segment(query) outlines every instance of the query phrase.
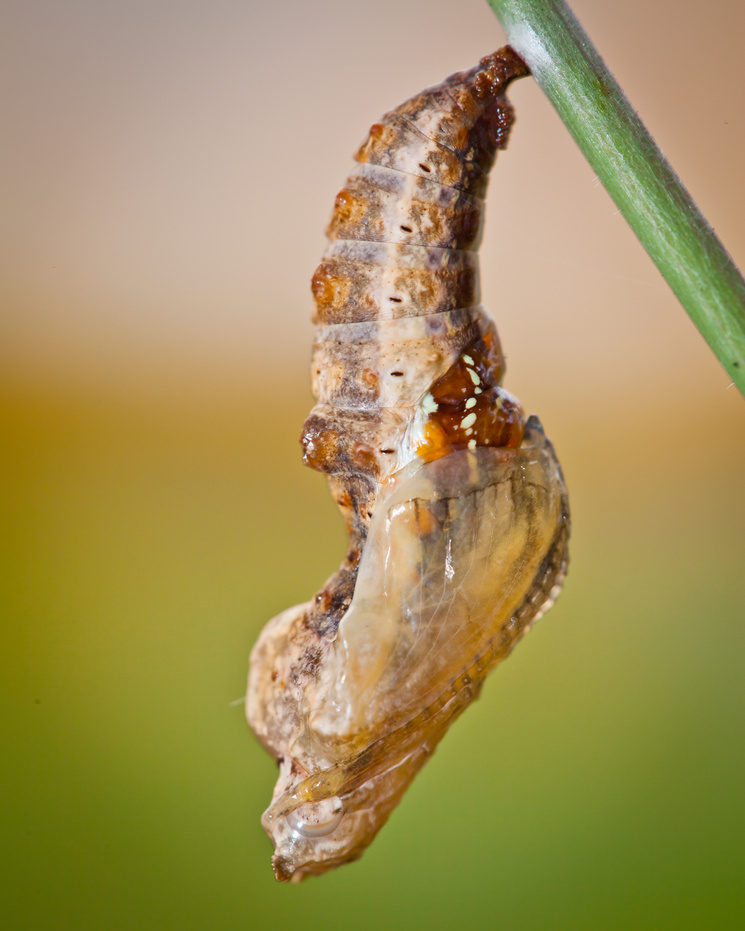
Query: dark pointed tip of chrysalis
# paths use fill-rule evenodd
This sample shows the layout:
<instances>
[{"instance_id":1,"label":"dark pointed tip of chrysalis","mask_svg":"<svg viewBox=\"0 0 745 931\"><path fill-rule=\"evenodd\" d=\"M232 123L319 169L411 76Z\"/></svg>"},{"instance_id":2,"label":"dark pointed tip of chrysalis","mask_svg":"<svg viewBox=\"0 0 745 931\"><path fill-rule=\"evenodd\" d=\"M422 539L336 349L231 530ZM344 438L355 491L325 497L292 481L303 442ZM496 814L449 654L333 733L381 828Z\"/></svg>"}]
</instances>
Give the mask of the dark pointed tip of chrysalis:
<instances>
[{"instance_id":1,"label":"dark pointed tip of chrysalis","mask_svg":"<svg viewBox=\"0 0 745 931\"><path fill-rule=\"evenodd\" d=\"M530 69L528 65L516 51L510 45L506 45L498 50L490 56L482 59L482 63L491 59L499 59L507 70L505 77L506 84L517 78L531 75Z\"/></svg>"},{"instance_id":2,"label":"dark pointed tip of chrysalis","mask_svg":"<svg viewBox=\"0 0 745 931\"><path fill-rule=\"evenodd\" d=\"M527 64L511 46L507 45L481 59L480 63L472 72L472 92L476 98L480 98L486 100L502 93L513 80L530 75L530 70Z\"/></svg>"},{"instance_id":3,"label":"dark pointed tip of chrysalis","mask_svg":"<svg viewBox=\"0 0 745 931\"><path fill-rule=\"evenodd\" d=\"M470 132L470 138L476 153L474 159L486 174L490 170L497 150L505 149L514 117L514 111L506 97L506 91L512 80L531 74L528 66L511 46L504 46L481 60L478 66L460 76L463 88L481 110L480 115L476 119Z\"/></svg>"}]
</instances>

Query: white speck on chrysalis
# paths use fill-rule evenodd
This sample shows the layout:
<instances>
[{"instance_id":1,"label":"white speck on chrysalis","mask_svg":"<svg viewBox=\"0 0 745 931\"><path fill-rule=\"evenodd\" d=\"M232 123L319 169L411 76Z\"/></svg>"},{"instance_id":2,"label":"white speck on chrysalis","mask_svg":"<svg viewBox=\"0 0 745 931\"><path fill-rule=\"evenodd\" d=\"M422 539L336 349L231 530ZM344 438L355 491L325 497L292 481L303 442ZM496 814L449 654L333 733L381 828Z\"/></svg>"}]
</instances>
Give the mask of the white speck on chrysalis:
<instances>
[{"instance_id":1,"label":"white speck on chrysalis","mask_svg":"<svg viewBox=\"0 0 745 931\"><path fill-rule=\"evenodd\" d=\"M465 416L462 420L460 425L463 429L471 427L476 421L477 417L475 413L471 412Z\"/></svg>"},{"instance_id":2,"label":"white speck on chrysalis","mask_svg":"<svg viewBox=\"0 0 745 931\"><path fill-rule=\"evenodd\" d=\"M472 397L465 402L465 406L467 410L468 409L473 408L476 404L476 398Z\"/></svg>"},{"instance_id":3,"label":"white speck on chrysalis","mask_svg":"<svg viewBox=\"0 0 745 931\"><path fill-rule=\"evenodd\" d=\"M464 354L462 358L467 364L468 365L473 366L474 362L473 358L469 355Z\"/></svg>"},{"instance_id":4,"label":"white speck on chrysalis","mask_svg":"<svg viewBox=\"0 0 745 931\"><path fill-rule=\"evenodd\" d=\"M474 385L479 385L481 381L479 376L474 370L469 368L467 370L472 381Z\"/></svg>"},{"instance_id":5,"label":"white speck on chrysalis","mask_svg":"<svg viewBox=\"0 0 745 931\"><path fill-rule=\"evenodd\" d=\"M435 412L438 410L439 404L434 401L432 394L428 392L425 396L422 402L422 408L425 413L430 414Z\"/></svg>"}]
</instances>

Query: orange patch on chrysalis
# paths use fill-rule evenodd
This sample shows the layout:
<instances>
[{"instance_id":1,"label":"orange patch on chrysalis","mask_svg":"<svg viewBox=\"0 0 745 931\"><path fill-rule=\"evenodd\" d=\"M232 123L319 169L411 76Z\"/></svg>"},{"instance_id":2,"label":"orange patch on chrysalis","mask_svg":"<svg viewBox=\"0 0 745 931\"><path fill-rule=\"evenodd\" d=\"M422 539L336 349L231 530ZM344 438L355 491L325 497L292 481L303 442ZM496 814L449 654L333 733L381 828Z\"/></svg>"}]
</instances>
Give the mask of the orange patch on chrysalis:
<instances>
[{"instance_id":1,"label":"orange patch on chrysalis","mask_svg":"<svg viewBox=\"0 0 745 931\"><path fill-rule=\"evenodd\" d=\"M357 224L361 223L366 213L368 205L367 199L359 196L345 188L338 193L335 200L334 211L329 226L329 230L343 224Z\"/></svg>"},{"instance_id":2,"label":"orange patch on chrysalis","mask_svg":"<svg viewBox=\"0 0 745 931\"><path fill-rule=\"evenodd\" d=\"M524 430L524 413L518 401L498 385L504 370L502 354L495 333L490 330L484 336L472 342L448 371L432 385L427 401L429 416L423 428L423 441L417 448L418 455L426 461L432 461L458 449L486 446L497 447L518 447L522 441Z\"/></svg>"},{"instance_id":3,"label":"orange patch on chrysalis","mask_svg":"<svg viewBox=\"0 0 745 931\"><path fill-rule=\"evenodd\" d=\"M363 163L367 162L369 158L370 152L376 145L381 145L385 147L389 147L394 143L396 134L394 128L383 123L378 122L373 124L370 128L368 137L358 150L354 157L358 162Z\"/></svg>"},{"instance_id":4,"label":"orange patch on chrysalis","mask_svg":"<svg viewBox=\"0 0 745 931\"><path fill-rule=\"evenodd\" d=\"M524 432L524 413L518 401L502 389L495 388L483 393L475 406L466 410L463 404L441 407L431 415L423 429L424 440L417 448L418 455L426 461L432 461L459 449L481 447L520 447Z\"/></svg>"},{"instance_id":5,"label":"orange patch on chrysalis","mask_svg":"<svg viewBox=\"0 0 745 931\"><path fill-rule=\"evenodd\" d=\"M311 288L313 296L317 304L321 309L326 307L335 308L343 306L347 298L351 283L348 278L330 274L327 265L322 262L317 268L311 281Z\"/></svg>"}]
</instances>

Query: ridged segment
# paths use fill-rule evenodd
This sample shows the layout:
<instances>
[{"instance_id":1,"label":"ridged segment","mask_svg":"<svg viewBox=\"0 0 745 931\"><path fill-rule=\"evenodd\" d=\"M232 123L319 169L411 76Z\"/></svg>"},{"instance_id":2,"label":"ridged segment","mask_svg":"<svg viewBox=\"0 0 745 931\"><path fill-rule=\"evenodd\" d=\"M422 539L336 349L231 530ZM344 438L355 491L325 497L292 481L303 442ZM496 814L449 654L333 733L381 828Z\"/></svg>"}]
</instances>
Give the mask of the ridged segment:
<instances>
[{"instance_id":1,"label":"ridged segment","mask_svg":"<svg viewBox=\"0 0 745 931\"><path fill-rule=\"evenodd\" d=\"M312 280L312 288L316 303L314 322L327 324L348 323L434 314L477 304L480 296L477 254L467 251L377 242L337 240L328 249Z\"/></svg>"},{"instance_id":2,"label":"ridged segment","mask_svg":"<svg viewBox=\"0 0 745 931\"><path fill-rule=\"evenodd\" d=\"M435 182L387 168L376 166L361 165L349 178L337 197L334 213L327 230L328 238L391 243L449 249L476 250L479 244L482 224L482 202L467 199L453 189Z\"/></svg>"},{"instance_id":3,"label":"ridged segment","mask_svg":"<svg viewBox=\"0 0 745 931\"><path fill-rule=\"evenodd\" d=\"M391 407L412 407L421 400L423 384L425 389L453 364L465 347L481 334L482 328L488 325L483 309L472 307L423 316L318 327L316 334L312 380L313 393L321 403L368 409Z\"/></svg>"}]
</instances>

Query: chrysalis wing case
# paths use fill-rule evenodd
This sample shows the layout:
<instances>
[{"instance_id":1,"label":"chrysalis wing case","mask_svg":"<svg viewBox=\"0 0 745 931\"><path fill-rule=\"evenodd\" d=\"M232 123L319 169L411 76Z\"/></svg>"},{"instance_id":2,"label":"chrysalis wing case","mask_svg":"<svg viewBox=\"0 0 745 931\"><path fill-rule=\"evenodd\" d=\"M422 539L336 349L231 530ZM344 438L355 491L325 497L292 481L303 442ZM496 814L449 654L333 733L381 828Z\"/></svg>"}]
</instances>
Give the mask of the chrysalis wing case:
<instances>
[{"instance_id":1,"label":"chrysalis wing case","mask_svg":"<svg viewBox=\"0 0 745 931\"><path fill-rule=\"evenodd\" d=\"M396 108L374 125L356 157L357 165L337 197L328 232L330 244L312 280L317 327L312 367L313 390L318 402L305 423L302 436L305 463L325 473L347 524L350 545L343 564L311 601L283 612L266 625L251 656L247 709L250 726L281 767L278 783L262 823L275 845L273 864L277 879L298 881L360 857L455 718L479 693L484 678L558 595L567 564L568 503L560 466L536 416L525 419L520 403L500 386L504 365L495 325L479 302L477 255L487 178L497 150L505 147L513 114L504 92L510 81L529 72L509 46Z\"/></svg>"}]
</instances>

